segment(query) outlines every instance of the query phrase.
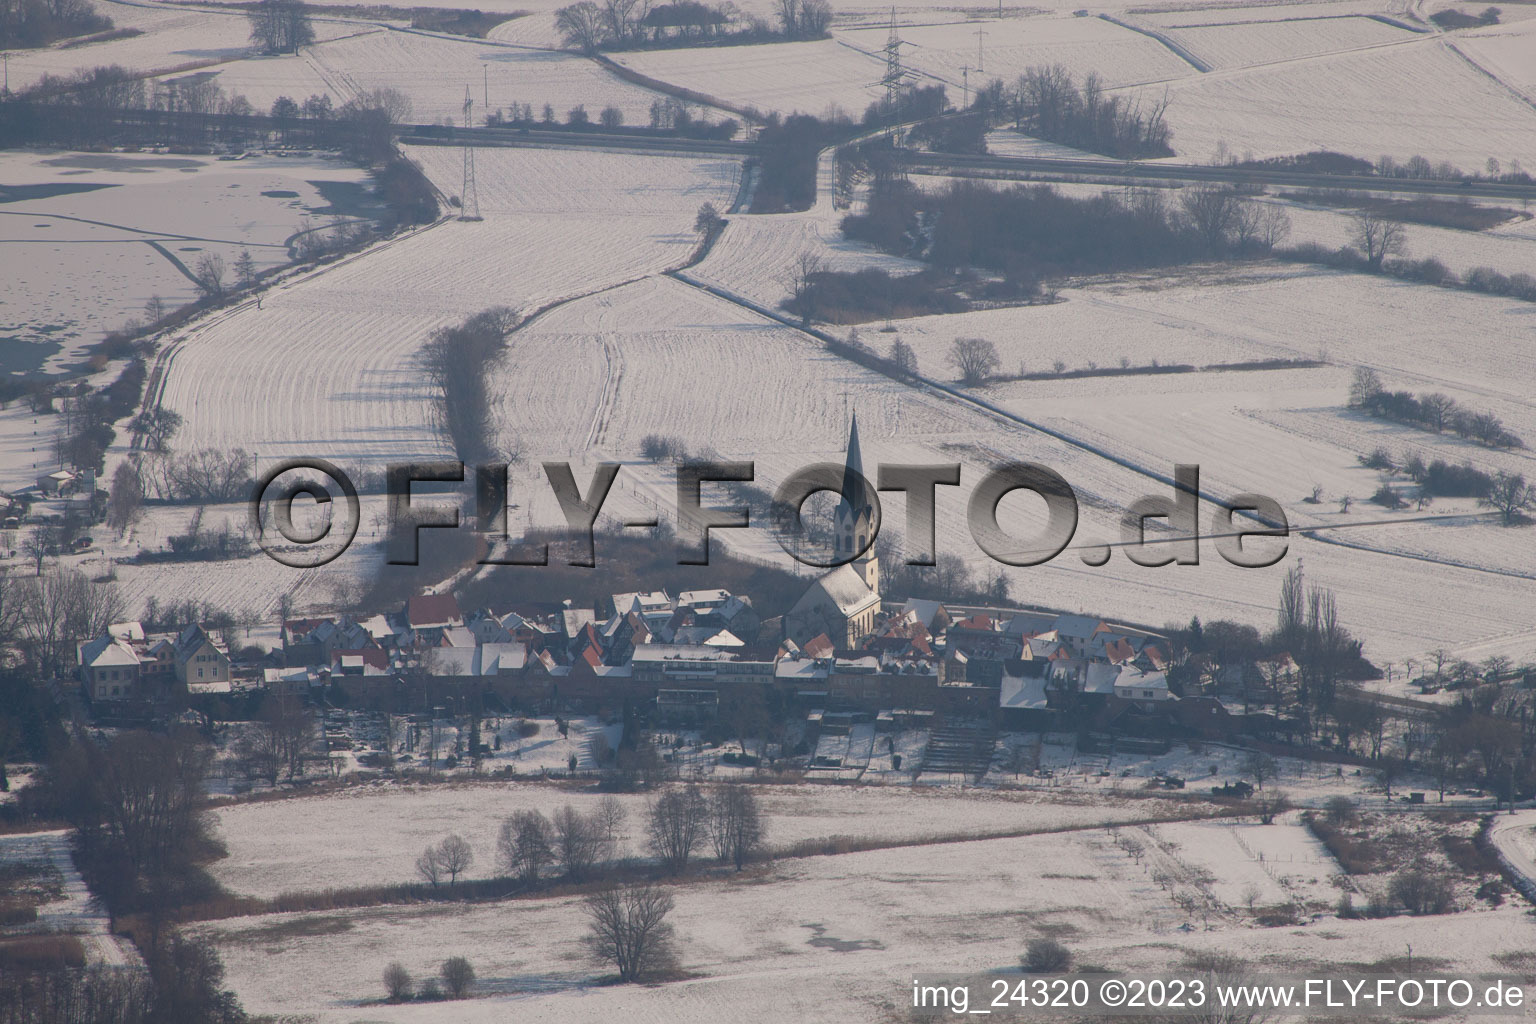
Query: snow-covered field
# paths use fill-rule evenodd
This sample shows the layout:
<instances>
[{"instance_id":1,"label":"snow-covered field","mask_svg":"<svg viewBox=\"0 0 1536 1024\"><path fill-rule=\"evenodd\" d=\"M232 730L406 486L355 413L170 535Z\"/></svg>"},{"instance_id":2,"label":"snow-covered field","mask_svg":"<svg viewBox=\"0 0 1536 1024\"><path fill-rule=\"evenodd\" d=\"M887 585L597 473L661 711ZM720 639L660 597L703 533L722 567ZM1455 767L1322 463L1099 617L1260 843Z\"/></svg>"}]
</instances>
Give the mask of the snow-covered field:
<instances>
[{"instance_id":1,"label":"snow-covered field","mask_svg":"<svg viewBox=\"0 0 1536 1024\"><path fill-rule=\"evenodd\" d=\"M178 342L170 365L164 404L186 416L182 446L241 446L268 456L307 455L374 462L444 452L445 444L432 427L426 386L411 359L433 329L499 304L528 312L550 301L653 273L685 260L697 238L690 232L694 211L705 201L728 207L740 170L733 162L536 150L488 150L479 157L481 223L446 221L273 289L259 311L251 303L209 320ZM411 153L445 192L456 192L458 149L421 147Z\"/></svg>"},{"instance_id":2,"label":"snow-covered field","mask_svg":"<svg viewBox=\"0 0 1536 1024\"><path fill-rule=\"evenodd\" d=\"M627 124L646 124L656 94L619 79L594 63L571 54L509 46L473 39L450 38L389 29L306 48L304 57L331 87L338 103L360 93L387 86L411 97L415 122L433 122L446 118L460 124L467 86L475 102L477 122L483 114L487 89L490 108L503 108L515 103L531 105L536 115L549 103L563 122L569 110L582 104L593 121L606 105L619 108Z\"/></svg>"},{"instance_id":3,"label":"snow-covered field","mask_svg":"<svg viewBox=\"0 0 1536 1024\"><path fill-rule=\"evenodd\" d=\"M944 25L926 25L900 29L901 38L914 45L904 59L912 67L947 84L951 92L963 84L962 69L968 68L972 89L994 77L1010 84L1029 67L1061 64L1080 82L1090 73L1096 73L1107 88L1168 80L1194 74L1197 70L1157 40L1097 17L1056 16ZM886 43L888 29L870 29L836 33L837 40L877 56Z\"/></svg>"},{"instance_id":4,"label":"snow-covered field","mask_svg":"<svg viewBox=\"0 0 1536 1024\"><path fill-rule=\"evenodd\" d=\"M678 886L672 915L687 980L650 987L592 985L602 970L587 963L580 941L587 925L578 898L562 897L480 906L422 906L228 920L199 927L219 944L232 986L250 1011L279 1014L314 1013L325 1024L355 1021L363 1001L370 1021L421 1022L440 1019L444 1004L380 1006L382 967L398 959L417 979L432 974L445 956L467 955L478 969L477 998L448 1005L456 1021L503 1021L509 1013L561 1023L621 1017L638 1021L715 1021L751 1006L754 1021L797 1023L879 1018L905 1007L913 973L1011 970L1028 938L1052 934L1074 951L1078 963L1131 971L1174 971L1191 950L1236 954L1262 971L1359 968L1401 955L1404 944L1456 971L1497 971L1493 956L1525 948L1526 920L1517 906L1445 916L1361 921L1323 920L1309 927L1255 928L1236 912L1191 917L1151 877L1152 856L1136 863L1101 830L877 851L778 862L759 875ZM1199 848L1200 835L1171 834L1182 856L1213 861L1221 879L1251 877L1257 858L1311 850L1289 824L1247 829L1214 850ZM1281 860L1274 873L1326 877L1330 864ZM1213 887L1219 898L1242 899L1224 881Z\"/></svg>"},{"instance_id":5,"label":"snow-covered field","mask_svg":"<svg viewBox=\"0 0 1536 1024\"><path fill-rule=\"evenodd\" d=\"M237 60L252 53L250 21L239 11L98 0L97 11L111 18L116 29L139 29L140 35L77 46L14 51L8 57L10 88L17 91L36 83L44 74L63 76L79 69L116 64L138 72L167 72ZM318 41L356 33L366 25L334 19L314 19L313 28Z\"/></svg>"},{"instance_id":6,"label":"snow-covered field","mask_svg":"<svg viewBox=\"0 0 1536 1024\"><path fill-rule=\"evenodd\" d=\"M8 280L0 296L0 333L37 348L33 361L54 369L131 318L143 319L146 300L159 294L169 311L198 297L191 276L202 253L216 253L224 262L227 282L234 279L234 264L242 249L249 251L259 271L287 263L291 237L306 227L324 227L331 215L344 214L350 219L374 208L366 195L367 173L336 158L252 156L239 161L176 155L7 151L0 154L0 182L13 186L54 184L83 190L0 204L0 254ZM0 366L27 369L24 349L0 356Z\"/></svg>"},{"instance_id":7,"label":"snow-covered field","mask_svg":"<svg viewBox=\"0 0 1536 1024\"><path fill-rule=\"evenodd\" d=\"M1214 11L1203 17L1187 14L1181 16L1177 25L1169 25L1165 29L1167 35L1215 70L1272 63L1321 54L1384 45L1416 38L1410 32L1364 16L1336 16L1298 20L1229 23L1225 11Z\"/></svg>"},{"instance_id":8,"label":"snow-covered field","mask_svg":"<svg viewBox=\"0 0 1536 1024\"><path fill-rule=\"evenodd\" d=\"M302 797L219 808L214 815L231 855L212 866L220 882L237 893L265 898L284 893L415 881L414 862L423 847L453 832L468 838L477 856L469 877L490 877L503 873L496 861L496 839L502 822L514 812L534 808L548 814L568 803L586 813L601 799L593 789L527 782L480 783L418 787L381 785L318 797ZM781 850L803 841L841 837L898 842L935 838L1056 830L1199 812L1168 801L1099 795L1010 793L944 788L807 786L766 786L759 794L770 846ZM649 799L642 795L619 795L628 817L625 829L627 856L645 856L644 820Z\"/></svg>"},{"instance_id":9,"label":"snow-covered field","mask_svg":"<svg viewBox=\"0 0 1536 1024\"><path fill-rule=\"evenodd\" d=\"M1266 67L1215 72L1170 83L1167 119L1173 131L1172 145L1181 160L1209 160L1224 142L1229 153L1260 158L1326 148L1372 159L1384 154L1402 161L1420 153L1435 163L1446 160L1468 172L1482 168L1489 157L1536 166L1536 110L1495 80L1461 58L1438 38L1419 38L1397 45L1357 52L1298 59ZM1147 103L1162 97L1164 86L1157 85L1139 93Z\"/></svg>"},{"instance_id":10,"label":"snow-covered field","mask_svg":"<svg viewBox=\"0 0 1536 1024\"><path fill-rule=\"evenodd\" d=\"M764 112L822 114L834 106L857 120L871 102L884 95L879 83L884 63L834 40L698 49L657 50L613 54L617 62L645 75L713 97L737 106L753 106Z\"/></svg>"}]
</instances>

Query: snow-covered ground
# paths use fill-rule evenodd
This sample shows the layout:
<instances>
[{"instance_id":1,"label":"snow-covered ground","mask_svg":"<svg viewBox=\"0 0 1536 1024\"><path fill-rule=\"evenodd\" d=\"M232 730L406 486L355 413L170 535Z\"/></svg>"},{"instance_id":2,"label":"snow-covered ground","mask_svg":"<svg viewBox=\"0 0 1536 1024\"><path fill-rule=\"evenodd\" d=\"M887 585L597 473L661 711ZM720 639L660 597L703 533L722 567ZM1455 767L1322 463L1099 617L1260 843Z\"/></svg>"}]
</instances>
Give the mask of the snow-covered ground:
<instances>
[{"instance_id":1,"label":"snow-covered ground","mask_svg":"<svg viewBox=\"0 0 1536 1024\"><path fill-rule=\"evenodd\" d=\"M904 58L908 65L947 84L951 92L965 84L962 69L967 69L971 89L995 78L1010 84L1029 68L1060 64L1080 83L1090 73L1096 73L1105 86L1112 88L1173 79L1197 73L1195 68L1157 40L1101 18L1066 15L902 28L900 37L913 45ZM886 44L888 29L874 28L836 33L837 40L868 53L878 54Z\"/></svg>"},{"instance_id":2,"label":"snow-covered ground","mask_svg":"<svg viewBox=\"0 0 1536 1024\"><path fill-rule=\"evenodd\" d=\"M1526 948L1527 920L1519 907L1424 918L1346 921L1330 918L1305 927L1258 928L1247 922L1245 911L1202 918L1179 909L1175 893L1153 882L1147 856L1138 865L1104 830L875 851L782 861L740 883L728 879L677 886L672 916L686 980L649 987L592 985L604 969L587 964L580 941L587 923L578 898L560 897L482 906L422 906L228 920L199 927L219 944L233 987L250 1011L281 1014L314 1013L326 1024L356 1020L361 1002L381 999L383 966L398 959L418 978L433 974L444 957L465 954L478 969L477 999L448 1005L455 1021L501 1021L510 1013L558 1022L622 1017L639 1021L714 1021L751 1005L754 1021L799 1023L872 1018L909 1000L912 973L1014 970L1028 938L1053 934L1074 951L1077 963L1129 971L1174 971L1191 950L1237 955L1263 971L1357 968L1401 956L1405 943L1454 972L1498 971L1496 956ZM1169 832L1180 856L1218 872L1214 892L1239 904L1261 852L1276 877L1303 876L1302 891L1338 869L1322 860L1291 824L1240 829L1212 849L1201 834ZM409 1022L440 1020L444 1004L373 1005L366 1010L370 1020ZM1281 884L1264 870L1271 896Z\"/></svg>"},{"instance_id":3,"label":"snow-covered ground","mask_svg":"<svg viewBox=\"0 0 1536 1024\"><path fill-rule=\"evenodd\" d=\"M414 861L424 846L454 832L465 836L477 857L468 877L484 878L506 873L497 863L496 840L502 822L514 812L532 808L548 814L567 804L587 813L602 797L589 785L481 781L420 786L377 784L326 795L241 804L215 810L219 833L231 854L211 867L220 882L236 893L270 898L284 893L415 881ZM1007 792L921 787L855 787L808 785L763 787L758 794L771 848L787 849L801 842L839 837L895 842L1055 830L1194 813L1199 811L1167 801L1100 794ZM645 819L650 797L622 793L617 797L626 810L625 855L645 856ZM504 756L501 761L526 772L523 760ZM565 760L550 758L560 770Z\"/></svg>"},{"instance_id":4,"label":"snow-covered ground","mask_svg":"<svg viewBox=\"0 0 1536 1024\"><path fill-rule=\"evenodd\" d=\"M45 932L74 935L84 945L87 965L126 966L140 962L132 943L108 933L108 914L90 892L74 865L69 846L69 832L62 830L51 831L0 835L0 862L34 862L48 865L61 883L62 899L46 901L37 907L37 921L23 930L30 932Z\"/></svg>"},{"instance_id":5,"label":"snow-covered ground","mask_svg":"<svg viewBox=\"0 0 1536 1024\"><path fill-rule=\"evenodd\" d=\"M572 54L501 45L485 41L390 30L361 35L307 48L303 56L330 86L339 103L368 90L385 87L398 90L411 97L413 121L429 122L447 118L460 124L467 86L475 103L477 120L483 115L488 91L490 108L503 108L515 103L531 105L537 117L547 102L562 122L570 109L583 104L594 122L602 108L612 105L620 109L627 124L648 124L649 108L658 95L622 80L592 62Z\"/></svg>"},{"instance_id":6,"label":"snow-covered ground","mask_svg":"<svg viewBox=\"0 0 1536 1024\"><path fill-rule=\"evenodd\" d=\"M1302 58L1257 68L1222 71L1176 80L1168 85L1167 120L1173 131L1172 145L1181 160L1208 161L1224 144L1228 153L1259 158L1325 148L1372 159L1384 154L1403 161L1419 153L1435 164L1446 160L1468 172L1482 168L1489 157L1536 166L1536 109L1485 73L1461 58L1437 37L1417 37L1404 43L1349 53ZM1145 105L1161 98L1166 87L1160 84L1137 92Z\"/></svg>"},{"instance_id":7,"label":"snow-covered ground","mask_svg":"<svg viewBox=\"0 0 1536 1024\"><path fill-rule=\"evenodd\" d=\"M273 289L259 310L250 303L211 319L178 340L170 363L164 404L187 418L179 443L184 447L241 446L268 456L313 456L370 462L443 453L447 445L432 427L427 387L411 359L434 329L498 304L528 312L548 302L655 272L686 259L697 238L690 232L694 212L705 200L728 206L738 184L739 165L726 161L531 150L489 150L479 160L481 223L446 221ZM445 191L456 191L458 149L421 147L411 152ZM508 391L513 395L533 384L514 342L511 363L520 378Z\"/></svg>"},{"instance_id":8,"label":"snow-covered ground","mask_svg":"<svg viewBox=\"0 0 1536 1024\"><path fill-rule=\"evenodd\" d=\"M81 190L4 203L0 210L0 259L6 268L7 286L0 294L0 332L35 346L46 369L55 370L79 356L80 349L132 318L145 319L144 304L153 295L161 296L168 311L198 297L191 276L202 254L217 254L226 266L226 282L234 281L234 265L242 250L248 250L259 271L288 262L290 239L305 228L324 228L331 216L344 214L349 221L372 209L367 173L332 156L252 156L233 162L198 155L0 151L0 182L12 186L57 186ZM4 362L21 359L7 352Z\"/></svg>"}]
</instances>

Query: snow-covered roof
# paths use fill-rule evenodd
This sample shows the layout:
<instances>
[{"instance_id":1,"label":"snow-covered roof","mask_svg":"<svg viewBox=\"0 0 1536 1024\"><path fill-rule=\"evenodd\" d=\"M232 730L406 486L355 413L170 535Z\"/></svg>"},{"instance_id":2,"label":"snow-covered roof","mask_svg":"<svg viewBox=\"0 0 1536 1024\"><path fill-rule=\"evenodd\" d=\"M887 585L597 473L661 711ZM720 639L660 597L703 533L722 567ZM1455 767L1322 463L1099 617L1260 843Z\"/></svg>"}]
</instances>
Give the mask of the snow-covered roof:
<instances>
[{"instance_id":1,"label":"snow-covered roof","mask_svg":"<svg viewBox=\"0 0 1536 1024\"><path fill-rule=\"evenodd\" d=\"M90 668L137 666L139 659L127 642L110 635L103 635L81 645L78 653L81 664Z\"/></svg>"},{"instance_id":2,"label":"snow-covered roof","mask_svg":"<svg viewBox=\"0 0 1536 1024\"><path fill-rule=\"evenodd\" d=\"M1046 681L1044 676L1034 677L1004 675L1000 681L999 707L1029 710L1042 709L1047 706Z\"/></svg>"},{"instance_id":3,"label":"snow-covered roof","mask_svg":"<svg viewBox=\"0 0 1536 1024\"><path fill-rule=\"evenodd\" d=\"M850 564L845 564L830 571L818 579L817 584L842 615L849 616L862 610L873 600L878 600L858 571Z\"/></svg>"},{"instance_id":4,"label":"snow-covered roof","mask_svg":"<svg viewBox=\"0 0 1536 1024\"><path fill-rule=\"evenodd\" d=\"M1101 619L1083 615L1063 614L1055 619L1054 628L1061 636L1076 639L1087 639L1105 625Z\"/></svg>"},{"instance_id":5,"label":"snow-covered roof","mask_svg":"<svg viewBox=\"0 0 1536 1024\"><path fill-rule=\"evenodd\" d=\"M903 615L911 614L926 628L933 632L935 621L944 610L944 606L940 601L928 599L909 598L903 607Z\"/></svg>"}]
</instances>

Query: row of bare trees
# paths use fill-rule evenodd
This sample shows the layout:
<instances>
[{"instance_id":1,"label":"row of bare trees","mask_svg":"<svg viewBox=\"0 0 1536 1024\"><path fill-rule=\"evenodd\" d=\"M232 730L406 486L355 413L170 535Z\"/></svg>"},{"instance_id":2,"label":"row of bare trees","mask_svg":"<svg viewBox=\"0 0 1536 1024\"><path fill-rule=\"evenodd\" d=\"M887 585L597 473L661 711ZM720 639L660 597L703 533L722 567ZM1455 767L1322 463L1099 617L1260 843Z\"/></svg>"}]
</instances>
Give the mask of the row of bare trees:
<instances>
[{"instance_id":1,"label":"row of bare trees","mask_svg":"<svg viewBox=\"0 0 1536 1024\"><path fill-rule=\"evenodd\" d=\"M1015 128L1046 139L1108 155L1125 158L1172 155L1171 130L1166 122L1167 94L1144 110L1138 100L1110 94L1097 72L1088 74L1080 87L1064 65L1032 66L1010 86L996 78L977 91L975 106L993 121L1012 120Z\"/></svg>"},{"instance_id":2,"label":"row of bare trees","mask_svg":"<svg viewBox=\"0 0 1536 1024\"><path fill-rule=\"evenodd\" d=\"M101 634L109 624L122 620L126 606L115 583L93 581L78 570L60 568L43 574L40 563L37 577L22 577L0 572L0 644L20 646L31 663L45 676L67 675L74 666L76 641Z\"/></svg>"}]
</instances>

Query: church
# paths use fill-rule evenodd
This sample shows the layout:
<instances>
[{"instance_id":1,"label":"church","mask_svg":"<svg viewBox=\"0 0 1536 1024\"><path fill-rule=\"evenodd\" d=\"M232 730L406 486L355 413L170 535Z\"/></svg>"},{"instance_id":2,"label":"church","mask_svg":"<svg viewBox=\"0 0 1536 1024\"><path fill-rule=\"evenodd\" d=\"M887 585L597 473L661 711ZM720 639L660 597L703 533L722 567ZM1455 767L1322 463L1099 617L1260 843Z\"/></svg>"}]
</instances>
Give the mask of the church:
<instances>
[{"instance_id":1,"label":"church","mask_svg":"<svg viewBox=\"0 0 1536 1024\"><path fill-rule=\"evenodd\" d=\"M841 564L820 576L792 608L785 620L789 637L801 643L823 632L839 648L852 647L856 641L874 630L876 615L880 609L878 560L872 541L874 509L867 495L856 414L852 418L840 499L834 519L834 553Z\"/></svg>"}]
</instances>

